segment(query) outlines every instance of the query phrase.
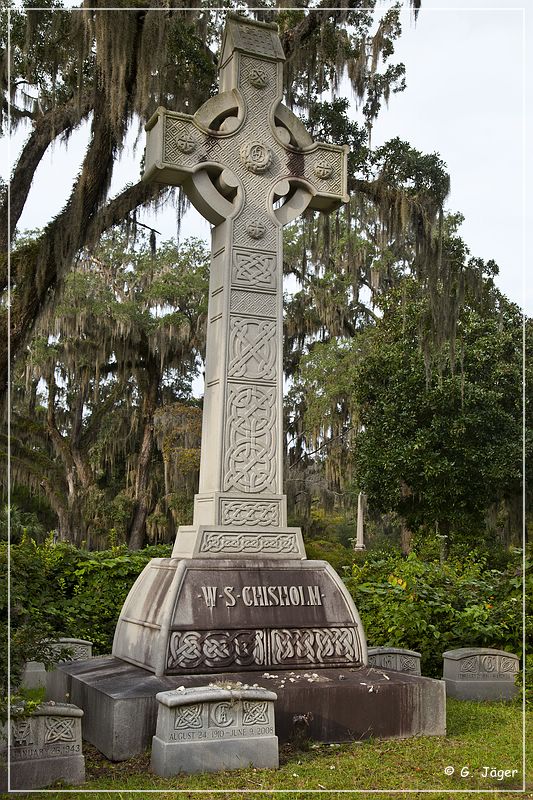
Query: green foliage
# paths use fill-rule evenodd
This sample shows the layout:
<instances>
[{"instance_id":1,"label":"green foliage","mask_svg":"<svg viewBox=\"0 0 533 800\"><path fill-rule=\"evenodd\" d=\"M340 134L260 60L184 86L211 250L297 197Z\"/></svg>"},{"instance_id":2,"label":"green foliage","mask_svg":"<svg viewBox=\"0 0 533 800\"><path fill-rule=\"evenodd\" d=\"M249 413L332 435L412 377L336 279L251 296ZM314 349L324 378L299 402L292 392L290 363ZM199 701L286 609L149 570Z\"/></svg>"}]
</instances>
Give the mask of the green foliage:
<instances>
[{"instance_id":1,"label":"green foliage","mask_svg":"<svg viewBox=\"0 0 533 800\"><path fill-rule=\"evenodd\" d=\"M151 558L170 556L171 546L152 546L140 551L130 552L122 544L108 551L91 552L78 549L67 543L54 543L51 536L41 545L30 538L24 535L20 543L11 546L10 554L11 586L11 685L17 690L25 662L35 660L51 665L58 658L45 642L62 637L82 638L93 642L95 655L110 652L117 619L126 596L138 575ZM0 616L5 626L7 621L7 546L0 542L0 567L2 576L0 586ZM7 641L3 638L1 642L0 660L3 666L7 665ZM0 705L5 708L7 688L4 684Z\"/></svg>"},{"instance_id":2,"label":"green foliage","mask_svg":"<svg viewBox=\"0 0 533 800\"><path fill-rule=\"evenodd\" d=\"M424 561L413 551L406 559L395 551L371 551L355 564L345 580L360 613L369 643L373 646L393 646L409 648L421 652L423 675L440 676L442 667L442 652L462 646L485 646L505 649L520 655L522 650L522 588L521 553L517 550L505 571L491 568L485 558L474 551L446 562ZM526 637L533 643L533 580L529 575L526 579L529 597L526 620ZM532 564L528 559L526 569Z\"/></svg>"}]
</instances>

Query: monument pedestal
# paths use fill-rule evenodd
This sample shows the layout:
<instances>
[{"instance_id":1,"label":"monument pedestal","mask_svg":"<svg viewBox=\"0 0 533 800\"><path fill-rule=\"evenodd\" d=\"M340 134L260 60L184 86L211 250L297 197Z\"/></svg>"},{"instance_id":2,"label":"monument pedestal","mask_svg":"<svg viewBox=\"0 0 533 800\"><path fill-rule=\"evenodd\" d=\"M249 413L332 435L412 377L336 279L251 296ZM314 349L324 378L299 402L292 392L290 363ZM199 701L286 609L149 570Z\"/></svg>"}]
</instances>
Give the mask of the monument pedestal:
<instances>
[{"instance_id":1,"label":"monument pedestal","mask_svg":"<svg viewBox=\"0 0 533 800\"><path fill-rule=\"evenodd\" d=\"M183 686L189 688L208 684L240 681L249 686L255 683L276 693L278 698L275 704L276 732L281 743L289 741L301 730L300 721L305 718L305 736L315 740L327 742L347 742L371 737L390 738L404 738L417 735L446 735L445 685L443 681L370 667L279 670L256 673L236 672L156 677L153 673L110 656L102 656L83 662L79 661L59 665L69 681L72 702L84 709L83 733L85 738L113 761L125 760L147 750L156 731L157 711L156 693Z\"/></svg>"}]
</instances>

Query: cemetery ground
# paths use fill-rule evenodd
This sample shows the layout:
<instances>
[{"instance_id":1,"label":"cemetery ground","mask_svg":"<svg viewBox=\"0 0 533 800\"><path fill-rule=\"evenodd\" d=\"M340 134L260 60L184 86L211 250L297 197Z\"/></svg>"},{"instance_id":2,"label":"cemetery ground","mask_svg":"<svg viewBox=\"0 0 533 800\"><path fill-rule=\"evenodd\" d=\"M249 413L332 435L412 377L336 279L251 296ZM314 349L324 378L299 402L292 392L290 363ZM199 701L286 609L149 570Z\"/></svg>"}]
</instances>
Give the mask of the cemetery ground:
<instances>
[{"instance_id":1,"label":"cemetery ground","mask_svg":"<svg viewBox=\"0 0 533 800\"><path fill-rule=\"evenodd\" d=\"M387 790L398 789L424 790L423 794L413 793L410 797L459 797L458 790L486 790L485 797L512 798L522 786L522 710L520 701L481 703L448 699L447 704L447 737L421 737L405 740L369 740L340 745L306 742L297 745L281 745L279 770L258 770L250 768L232 772L161 778L150 773L150 751L127 761L112 764L89 745L84 745L87 781L82 787L76 787L74 792L92 791L85 797L133 800L140 790L152 790L149 796L154 798L189 797L200 791L209 797L210 791L217 790L213 796L231 800L274 790L279 798L303 796L310 790L330 790L326 797L365 797L364 790L384 791L369 796L376 798L391 798L398 795L387 794ZM530 745L527 756L526 797L533 797L533 762ZM526 741L533 742L533 717L530 711L526 713ZM487 774L486 770L518 770L514 778ZM52 789L45 794L49 800L59 800L70 795L62 793L58 785L57 793ZM39 793L29 793L21 796L37 799ZM446 775L452 765L455 774ZM350 795L350 788L361 791ZM343 794L335 795L335 790L343 790Z\"/></svg>"}]
</instances>

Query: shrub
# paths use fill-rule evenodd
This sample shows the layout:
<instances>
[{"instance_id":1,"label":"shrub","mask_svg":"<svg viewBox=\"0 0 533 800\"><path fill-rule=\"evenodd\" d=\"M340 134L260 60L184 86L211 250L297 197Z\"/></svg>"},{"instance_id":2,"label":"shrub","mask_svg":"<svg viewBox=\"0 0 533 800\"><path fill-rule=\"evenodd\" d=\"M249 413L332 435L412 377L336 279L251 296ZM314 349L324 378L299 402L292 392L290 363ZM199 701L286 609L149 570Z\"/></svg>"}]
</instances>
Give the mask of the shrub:
<instances>
[{"instance_id":1,"label":"shrub","mask_svg":"<svg viewBox=\"0 0 533 800\"><path fill-rule=\"evenodd\" d=\"M435 676L441 675L443 651L463 646L486 646L504 649L521 655L522 646L522 587L521 554L517 551L505 571L490 569L484 557L470 551L462 560L455 559L447 562L421 560L414 551L405 559L399 553L388 551L372 551L352 567L351 574L345 580L359 610L369 643L374 646L385 645L414 649L421 653L423 674ZM530 592L526 620L526 634L530 640L533 633L533 617Z\"/></svg>"}]
</instances>

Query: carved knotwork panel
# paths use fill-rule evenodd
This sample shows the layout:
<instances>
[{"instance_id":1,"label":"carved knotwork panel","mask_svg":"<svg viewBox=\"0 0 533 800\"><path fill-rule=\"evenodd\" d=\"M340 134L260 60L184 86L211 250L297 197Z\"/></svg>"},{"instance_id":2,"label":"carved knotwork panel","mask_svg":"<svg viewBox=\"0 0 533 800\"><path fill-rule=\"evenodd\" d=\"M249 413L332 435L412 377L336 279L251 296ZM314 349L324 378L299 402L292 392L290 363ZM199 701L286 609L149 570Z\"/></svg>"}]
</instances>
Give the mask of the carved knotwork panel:
<instances>
[{"instance_id":1,"label":"carved knotwork panel","mask_svg":"<svg viewBox=\"0 0 533 800\"><path fill-rule=\"evenodd\" d=\"M226 417L226 442L224 464L224 491L234 490L257 493L276 491L275 475L276 427L277 420L275 387L230 385L228 387L228 395Z\"/></svg>"},{"instance_id":2,"label":"carved knotwork panel","mask_svg":"<svg viewBox=\"0 0 533 800\"><path fill-rule=\"evenodd\" d=\"M277 534L229 533L208 532L204 534L199 553L215 553L223 555L245 554L286 555L299 552L297 539L294 534L281 533Z\"/></svg>"},{"instance_id":3,"label":"carved knotwork panel","mask_svg":"<svg viewBox=\"0 0 533 800\"><path fill-rule=\"evenodd\" d=\"M73 718L63 717L45 717L45 743L50 743L63 741L70 742L75 741L75 736L74 725L75 721Z\"/></svg>"},{"instance_id":4,"label":"carved knotwork panel","mask_svg":"<svg viewBox=\"0 0 533 800\"><path fill-rule=\"evenodd\" d=\"M232 281L235 283L248 285L255 288L264 288L275 289L277 282L276 265L277 267L276 257L275 253L269 252L239 249L235 249L233 253L232 274Z\"/></svg>"},{"instance_id":5,"label":"carved knotwork panel","mask_svg":"<svg viewBox=\"0 0 533 800\"><path fill-rule=\"evenodd\" d=\"M221 500L221 521L223 525L252 526L264 527L279 526L281 522L280 517L280 505L279 501L251 501Z\"/></svg>"},{"instance_id":6,"label":"carved knotwork panel","mask_svg":"<svg viewBox=\"0 0 533 800\"><path fill-rule=\"evenodd\" d=\"M276 381L276 358L277 354L276 341L276 321L241 319L232 317L230 321L228 378L263 379L267 381Z\"/></svg>"}]
</instances>

